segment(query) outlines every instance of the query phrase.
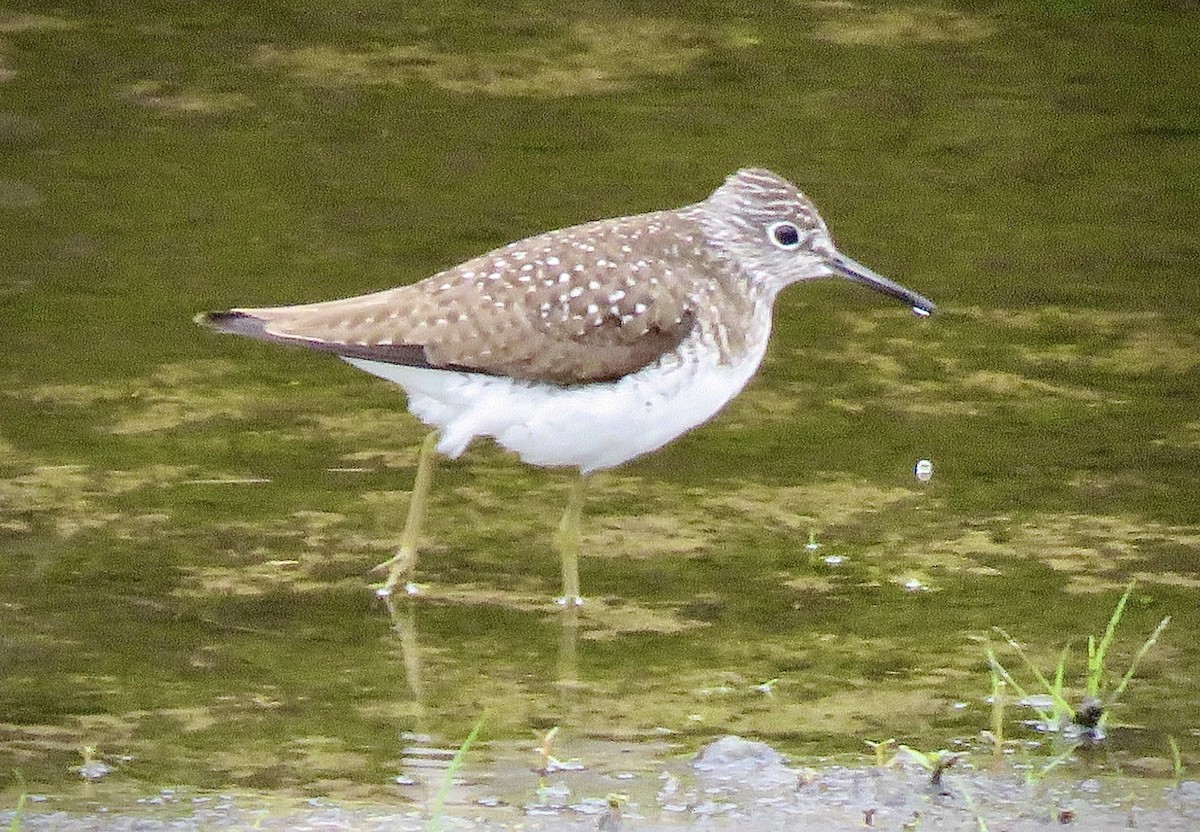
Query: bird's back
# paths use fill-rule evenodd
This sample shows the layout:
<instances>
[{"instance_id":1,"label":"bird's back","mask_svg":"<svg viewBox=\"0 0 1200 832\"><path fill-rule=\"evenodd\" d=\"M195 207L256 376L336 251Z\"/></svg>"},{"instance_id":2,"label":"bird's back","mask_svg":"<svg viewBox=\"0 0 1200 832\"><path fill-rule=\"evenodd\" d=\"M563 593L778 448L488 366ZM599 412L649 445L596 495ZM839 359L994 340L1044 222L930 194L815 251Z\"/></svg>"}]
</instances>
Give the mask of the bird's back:
<instances>
[{"instance_id":1,"label":"bird's back","mask_svg":"<svg viewBox=\"0 0 1200 832\"><path fill-rule=\"evenodd\" d=\"M466 371L561 385L612 381L648 365L683 342L701 315L708 315L714 295L736 294L736 289L722 285L723 265L710 258L700 227L676 210L598 221L534 236L484 254L414 284L352 298L293 306L239 309L209 314L204 321L220 331L313 348L359 359L413 366Z\"/></svg>"}]
</instances>

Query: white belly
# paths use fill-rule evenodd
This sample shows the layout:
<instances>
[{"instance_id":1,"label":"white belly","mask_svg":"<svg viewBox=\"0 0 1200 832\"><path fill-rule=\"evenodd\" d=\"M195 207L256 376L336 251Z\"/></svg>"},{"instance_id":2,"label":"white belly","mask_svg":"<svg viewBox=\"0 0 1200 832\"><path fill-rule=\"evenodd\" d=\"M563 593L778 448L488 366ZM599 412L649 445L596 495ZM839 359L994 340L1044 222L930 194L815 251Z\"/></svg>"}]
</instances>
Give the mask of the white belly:
<instances>
[{"instance_id":1,"label":"white belly","mask_svg":"<svg viewBox=\"0 0 1200 832\"><path fill-rule=\"evenodd\" d=\"M705 351L702 357L673 355L617 381L573 386L560 386L480 374L419 368L345 357L353 366L401 385L407 394L409 410L424 423L439 430L438 452L453 458L462 453L475 436L488 436L532 465L578 467L583 473L616 466L660 447L711 418L745 386L760 364L766 348L766 338L734 364L718 364L716 351Z\"/></svg>"}]
</instances>

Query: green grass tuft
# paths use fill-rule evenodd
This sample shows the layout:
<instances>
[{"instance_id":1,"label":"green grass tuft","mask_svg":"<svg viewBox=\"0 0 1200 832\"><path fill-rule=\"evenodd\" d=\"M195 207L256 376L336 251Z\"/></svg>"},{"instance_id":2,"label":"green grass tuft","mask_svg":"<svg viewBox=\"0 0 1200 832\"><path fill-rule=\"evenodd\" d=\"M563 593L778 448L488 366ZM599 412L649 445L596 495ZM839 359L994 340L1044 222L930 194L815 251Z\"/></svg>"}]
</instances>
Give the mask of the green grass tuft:
<instances>
[{"instance_id":1,"label":"green grass tuft","mask_svg":"<svg viewBox=\"0 0 1200 832\"><path fill-rule=\"evenodd\" d=\"M1052 679L1048 679L1036 666L1022 647L1010 634L1000 627L993 628L1012 649L1051 701L1050 709L1032 704L1043 725L1050 729L1066 730L1073 727L1088 730L1094 739L1102 739L1110 708L1118 702L1148 651L1152 648L1170 622L1170 616L1163 618L1134 656L1128 668L1115 685L1108 690L1105 683L1111 678L1107 661L1109 652L1116 638L1116 631L1137 582L1131 580L1111 614L1103 635L1098 641L1094 636L1089 636L1084 696L1078 710L1068 702L1066 684L1066 668L1070 653L1070 644L1065 646L1059 656ZM1029 694L999 660L993 648L989 645L986 653L991 671L994 696L998 684L1008 684L1021 700L1031 700ZM996 734L995 717L993 712L993 733ZM1098 708L1098 716L1092 715Z\"/></svg>"}]
</instances>

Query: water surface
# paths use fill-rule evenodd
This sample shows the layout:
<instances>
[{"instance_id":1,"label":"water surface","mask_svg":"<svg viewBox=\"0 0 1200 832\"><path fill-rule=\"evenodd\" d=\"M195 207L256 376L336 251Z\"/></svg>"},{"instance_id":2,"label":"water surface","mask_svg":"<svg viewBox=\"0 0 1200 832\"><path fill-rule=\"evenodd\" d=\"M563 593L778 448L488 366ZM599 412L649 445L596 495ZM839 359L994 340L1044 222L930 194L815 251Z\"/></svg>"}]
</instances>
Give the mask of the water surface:
<instances>
[{"instance_id":1,"label":"water surface","mask_svg":"<svg viewBox=\"0 0 1200 832\"><path fill-rule=\"evenodd\" d=\"M727 732L755 736L797 755L861 755L865 741L894 737L927 748L972 741L989 725L986 645L1001 625L1048 671L1070 642L1073 694L1080 689L1087 635L1101 632L1124 585L1138 579L1111 661L1118 675L1160 618L1174 616L1112 718L1136 726L1076 765L1120 769L1132 760L1167 760L1169 736L1195 764L1200 526L1194 493L1200 452L1197 250L1196 8L1186 2L1090 14L1079 4L566 4L362 3L323 8L296 3L59 5L7 4L0 17L0 794L76 794L83 746L115 770L94 787L237 789L423 803L429 792L409 783L413 748L453 748L486 713L481 754L535 766L538 739L555 725L563 757L581 757L592 740L646 746L665 759ZM596 478L587 507L583 589L591 600L574 627L549 603L560 582L552 537L569 483L566 474L529 469L484 444L438 470L419 571L426 593L390 614L369 588L398 539L421 431L398 392L331 359L211 336L190 322L200 309L327 299L413 281L492 247L554 226L696 201L744 164L770 165L814 197L845 252L940 303L928 321L850 285L796 287L782 298L768 362L752 385L722 416L655 455ZM920 458L936 465L928 485L912 476Z\"/></svg>"}]
</instances>

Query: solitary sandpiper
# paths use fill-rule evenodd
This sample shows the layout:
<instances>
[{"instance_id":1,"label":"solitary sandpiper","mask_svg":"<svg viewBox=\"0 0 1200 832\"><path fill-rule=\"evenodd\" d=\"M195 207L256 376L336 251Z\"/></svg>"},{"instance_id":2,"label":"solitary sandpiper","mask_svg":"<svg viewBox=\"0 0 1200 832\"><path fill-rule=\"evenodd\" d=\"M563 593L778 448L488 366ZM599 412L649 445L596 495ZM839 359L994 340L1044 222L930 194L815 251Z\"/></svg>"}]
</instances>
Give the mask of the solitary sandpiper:
<instances>
[{"instance_id":1,"label":"solitary sandpiper","mask_svg":"<svg viewBox=\"0 0 1200 832\"><path fill-rule=\"evenodd\" d=\"M237 309L203 314L196 319L219 331L334 353L354 366L402 386L411 412L433 429L422 446L408 516L397 555L379 567L389 569L381 593L390 593L404 575L412 592L417 543L435 452L458 457L475 437L487 436L531 465L576 467L580 472L559 529L564 604L579 604L578 559L583 485L589 473L619 465L662 446L712 417L745 386L765 356L776 295L791 283L829 277L846 277L901 301L922 317L935 310L932 302L839 253L813 203L792 184L766 169L743 169L732 175L704 201L673 210L601 220L521 239L413 284L356 297L294 306Z\"/></svg>"}]
</instances>

